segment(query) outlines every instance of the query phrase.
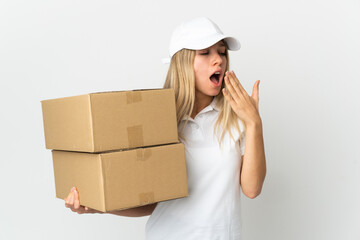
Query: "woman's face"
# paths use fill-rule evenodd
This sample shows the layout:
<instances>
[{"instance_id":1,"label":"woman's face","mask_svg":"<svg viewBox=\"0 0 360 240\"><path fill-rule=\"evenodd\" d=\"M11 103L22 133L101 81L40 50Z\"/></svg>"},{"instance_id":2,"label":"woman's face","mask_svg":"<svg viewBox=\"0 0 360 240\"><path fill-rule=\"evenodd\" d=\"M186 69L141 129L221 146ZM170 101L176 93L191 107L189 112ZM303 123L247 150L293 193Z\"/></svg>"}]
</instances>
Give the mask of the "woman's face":
<instances>
[{"instance_id":1,"label":"woman's face","mask_svg":"<svg viewBox=\"0 0 360 240\"><path fill-rule=\"evenodd\" d=\"M200 50L196 50L194 62L195 80L195 88L196 96L200 98L200 95L212 97L218 95L221 90L222 83L225 72L227 59L226 58L226 48L225 44L221 41L220 41L208 48Z\"/></svg>"}]
</instances>

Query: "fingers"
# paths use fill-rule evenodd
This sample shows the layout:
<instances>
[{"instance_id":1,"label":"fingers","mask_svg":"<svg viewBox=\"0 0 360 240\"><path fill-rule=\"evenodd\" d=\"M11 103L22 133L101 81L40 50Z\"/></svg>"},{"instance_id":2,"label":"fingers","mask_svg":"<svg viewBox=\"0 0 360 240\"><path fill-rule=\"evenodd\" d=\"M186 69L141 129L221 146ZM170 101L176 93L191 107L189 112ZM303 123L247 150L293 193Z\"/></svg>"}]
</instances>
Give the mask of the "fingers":
<instances>
[{"instance_id":1,"label":"fingers","mask_svg":"<svg viewBox=\"0 0 360 240\"><path fill-rule=\"evenodd\" d=\"M257 80L254 85L253 87L252 96L251 96L254 100L256 104L257 109L258 109L259 103L259 88L260 80Z\"/></svg>"},{"instance_id":2,"label":"fingers","mask_svg":"<svg viewBox=\"0 0 360 240\"><path fill-rule=\"evenodd\" d=\"M252 96L250 97L253 97L255 99L259 99L259 88L260 80L257 80L254 85L253 87Z\"/></svg>"},{"instance_id":3,"label":"fingers","mask_svg":"<svg viewBox=\"0 0 360 240\"><path fill-rule=\"evenodd\" d=\"M228 74L231 80L231 82L236 89L238 89L240 94L248 95L246 91L243 87L242 85L236 76L234 72L235 71L230 71L232 72L228 72Z\"/></svg>"},{"instance_id":4,"label":"fingers","mask_svg":"<svg viewBox=\"0 0 360 240\"><path fill-rule=\"evenodd\" d=\"M230 104L231 105L232 105L234 101L231 97L227 91L227 89L226 91L224 87L222 90L222 91L225 98Z\"/></svg>"},{"instance_id":5,"label":"fingers","mask_svg":"<svg viewBox=\"0 0 360 240\"><path fill-rule=\"evenodd\" d=\"M70 192L68 196L64 199L65 201L65 205L66 207L71 209L71 211L76 212L79 214L88 213L102 213L102 212L86 207L80 205L79 194L79 193L75 187L74 187L70 189Z\"/></svg>"},{"instance_id":6,"label":"fingers","mask_svg":"<svg viewBox=\"0 0 360 240\"><path fill-rule=\"evenodd\" d=\"M70 189L70 193L68 195L64 200L65 200L65 206L68 208L72 208L73 206L74 197L74 193L73 189L74 189L75 188Z\"/></svg>"},{"instance_id":7,"label":"fingers","mask_svg":"<svg viewBox=\"0 0 360 240\"><path fill-rule=\"evenodd\" d=\"M69 204L71 206L73 206L74 202L74 190L72 190L72 193L70 197Z\"/></svg>"},{"instance_id":8,"label":"fingers","mask_svg":"<svg viewBox=\"0 0 360 240\"><path fill-rule=\"evenodd\" d=\"M82 214L87 212L88 211L84 207L80 205L79 196L77 189L76 188L73 190L74 194L74 199L72 211L79 213L77 214Z\"/></svg>"},{"instance_id":9,"label":"fingers","mask_svg":"<svg viewBox=\"0 0 360 240\"><path fill-rule=\"evenodd\" d=\"M84 209L86 214L87 213L101 213L99 214L103 213L103 212L90 208L86 207Z\"/></svg>"},{"instance_id":10,"label":"fingers","mask_svg":"<svg viewBox=\"0 0 360 240\"><path fill-rule=\"evenodd\" d=\"M236 102L238 103L244 100L244 98L249 97L247 93L242 86L239 81L236 77L234 72L233 71L231 72L227 72L225 78L225 82L227 89L228 92L235 101Z\"/></svg>"},{"instance_id":11,"label":"fingers","mask_svg":"<svg viewBox=\"0 0 360 240\"><path fill-rule=\"evenodd\" d=\"M71 205L71 201L73 197L73 189L74 188L70 189L70 193L68 195L64 200L65 200L65 206L68 208L70 208L72 204Z\"/></svg>"},{"instance_id":12,"label":"fingers","mask_svg":"<svg viewBox=\"0 0 360 240\"><path fill-rule=\"evenodd\" d=\"M225 79L226 89L226 93L227 91L228 96L236 102L238 102L240 101L240 97L238 92L236 90L236 86L233 85L235 84L231 82L234 81L231 79L229 74L227 74L224 79Z\"/></svg>"},{"instance_id":13,"label":"fingers","mask_svg":"<svg viewBox=\"0 0 360 240\"><path fill-rule=\"evenodd\" d=\"M74 207L76 210L80 208L79 195L76 189L74 191Z\"/></svg>"},{"instance_id":14,"label":"fingers","mask_svg":"<svg viewBox=\"0 0 360 240\"><path fill-rule=\"evenodd\" d=\"M226 86L226 90L227 91L223 90L223 94L226 100L230 103L232 107L235 112L238 110L243 109L250 109L253 107L259 110L259 86L260 80L256 81L253 87L252 95L250 97L243 87L237 78L234 72L232 71L230 72L226 72L225 78L224 78Z\"/></svg>"},{"instance_id":15,"label":"fingers","mask_svg":"<svg viewBox=\"0 0 360 240\"><path fill-rule=\"evenodd\" d=\"M78 192L74 186L73 188L71 188L69 195L64 199L65 201L65 205L68 209L69 207L71 211L76 212L80 214L86 212L84 207L83 207L80 205L79 196Z\"/></svg>"}]
</instances>

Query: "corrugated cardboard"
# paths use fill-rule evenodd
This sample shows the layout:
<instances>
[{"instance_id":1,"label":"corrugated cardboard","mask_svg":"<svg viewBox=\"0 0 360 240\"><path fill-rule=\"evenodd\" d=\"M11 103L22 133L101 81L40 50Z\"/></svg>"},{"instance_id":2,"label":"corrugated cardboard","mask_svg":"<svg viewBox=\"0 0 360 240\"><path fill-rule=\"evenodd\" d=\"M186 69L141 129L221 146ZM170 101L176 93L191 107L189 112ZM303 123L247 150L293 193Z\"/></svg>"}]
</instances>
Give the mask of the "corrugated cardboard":
<instances>
[{"instance_id":1,"label":"corrugated cardboard","mask_svg":"<svg viewBox=\"0 0 360 240\"><path fill-rule=\"evenodd\" d=\"M80 204L104 212L135 207L150 204L156 202L188 196L187 179L184 148L182 143L173 144L122 151L103 153L85 153L61 151L53 150L53 157L56 192L57 197L63 199L68 195L71 188L75 186L79 190Z\"/></svg>"},{"instance_id":2,"label":"corrugated cardboard","mask_svg":"<svg viewBox=\"0 0 360 240\"><path fill-rule=\"evenodd\" d=\"M156 89L154 90L144 90L113 92L95 93L71 97L47 100L42 101L42 106L46 147L48 149L87 152L102 152L107 151L165 144L178 142L177 123L176 119L175 98L173 89Z\"/></svg>"}]
</instances>

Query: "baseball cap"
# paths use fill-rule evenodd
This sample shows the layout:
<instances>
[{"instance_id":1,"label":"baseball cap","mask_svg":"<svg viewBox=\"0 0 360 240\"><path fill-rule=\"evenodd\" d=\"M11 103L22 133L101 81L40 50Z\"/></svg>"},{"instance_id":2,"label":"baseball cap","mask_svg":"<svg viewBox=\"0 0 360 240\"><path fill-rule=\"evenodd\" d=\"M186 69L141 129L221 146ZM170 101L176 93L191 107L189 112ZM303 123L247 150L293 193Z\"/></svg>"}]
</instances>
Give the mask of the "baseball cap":
<instances>
[{"instance_id":1,"label":"baseball cap","mask_svg":"<svg viewBox=\"0 0 360 240\"><path fill-rule=\"evenodd\" d=\"M182 49L201 50L209 47L221 40L225 41L229 49L234 51L239 50L241 46L239 41L236 38L225 35L215 23L208 18L204 17L200 17L184 22L174 30L170 41L169 52L170 58L176 53ZM164 63L167 62L165 58ZM171 59L166 59L169 61Z\"/></svg>"}]
</instances>

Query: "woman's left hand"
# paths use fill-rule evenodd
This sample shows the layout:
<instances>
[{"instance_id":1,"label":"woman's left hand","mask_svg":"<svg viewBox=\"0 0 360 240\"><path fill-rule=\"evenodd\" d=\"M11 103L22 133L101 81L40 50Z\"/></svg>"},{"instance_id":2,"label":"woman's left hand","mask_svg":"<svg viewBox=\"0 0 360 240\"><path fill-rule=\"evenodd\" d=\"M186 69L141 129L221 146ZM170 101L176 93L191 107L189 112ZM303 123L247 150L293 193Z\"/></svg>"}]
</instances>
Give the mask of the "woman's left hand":
<instances>
[{"instance_id":1,"label":"woman's left hand","mask_svg":"<svg viewBox=\"0 0 360 240\"><path fill-rule=\"evenodd\" d=\"M224 89L222 90L225 98L230 104L233 110L237 115L243 121L245 125L260 123L261 119L259 113L259 86L260 80L256 81L253 87L253 91L251 96L249 96L243 87L240 83L233 71L229 72L226 72L225 77L226 90Z\"/></svg>"}]
</instances>

